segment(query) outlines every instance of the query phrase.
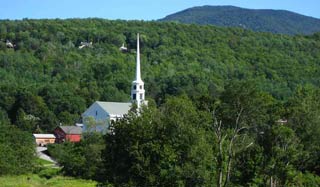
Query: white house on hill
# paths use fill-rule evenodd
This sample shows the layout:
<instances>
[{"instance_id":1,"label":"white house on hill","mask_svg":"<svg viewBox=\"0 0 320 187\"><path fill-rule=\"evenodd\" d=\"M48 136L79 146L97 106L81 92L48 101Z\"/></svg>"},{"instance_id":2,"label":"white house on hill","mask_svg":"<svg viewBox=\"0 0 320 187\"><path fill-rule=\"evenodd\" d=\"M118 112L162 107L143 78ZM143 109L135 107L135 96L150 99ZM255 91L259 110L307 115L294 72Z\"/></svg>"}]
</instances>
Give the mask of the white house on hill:
<instances>
[{"instance_id":1,"label":"white house on hill","mask_svg":"<svg viewBox=\"0 0 320 187\"><path fill-rule=\"evenodd\" d=\"M142 105L147 105L147 101L145 100L145 96L144 83L141 78L140 65L140 54L139 37L139 33L137 36L137 53L135 78L132 83L131 92L131 102L109 102L97 101L92 104L82 115L83 127L84 131L89 130L90 123L88 119L93 119L95 122L95 131L104 132L108 127L111 121L119 119L124 117L124 115L128 113L131 108L133 102L136 104L138 111Z\"/></svg>"}]
</instances>

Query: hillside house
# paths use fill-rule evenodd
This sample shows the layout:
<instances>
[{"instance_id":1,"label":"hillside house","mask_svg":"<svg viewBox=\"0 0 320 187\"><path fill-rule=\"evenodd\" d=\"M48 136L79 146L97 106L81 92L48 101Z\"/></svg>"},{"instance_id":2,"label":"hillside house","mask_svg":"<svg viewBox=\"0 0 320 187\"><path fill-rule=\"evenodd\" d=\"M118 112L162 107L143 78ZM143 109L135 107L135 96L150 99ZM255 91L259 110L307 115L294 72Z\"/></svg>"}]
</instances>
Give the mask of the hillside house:
<instances>
[{"instance_id":1,"label":"hillside house","mask_svg":"<svg viewBox=\"0 0 320 187\"><path fill-rule=\"evenodd\" d=\"M46 146L47 144L51 144L55 143L56 138L54 134L33 134L33 136L37 145L40 146Z\"/></svg>"},{"instance_id":2,"label":"hillside house","mask_svg":"<svg viewBox=\"0 0 320 187\"><path fill-rule=\"evenodd\" d=\"M56 137L56 142L60 143L68 141L71 142L79 142L81 139L82 132L82 128L81 127L73 126L58 126L54 131L54 133Z\"/></svg>"}]
</instances>

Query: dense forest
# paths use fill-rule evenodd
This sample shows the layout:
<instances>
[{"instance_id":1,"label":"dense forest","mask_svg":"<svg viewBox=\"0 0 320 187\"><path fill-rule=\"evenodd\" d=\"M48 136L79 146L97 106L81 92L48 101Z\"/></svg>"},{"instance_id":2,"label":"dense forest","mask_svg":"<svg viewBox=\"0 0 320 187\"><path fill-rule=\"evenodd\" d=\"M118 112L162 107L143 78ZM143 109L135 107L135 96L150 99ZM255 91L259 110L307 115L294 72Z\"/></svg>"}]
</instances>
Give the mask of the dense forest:
<instances>
[{"instance_id":1,"label":"dense forest","mask_svg":"<svg viewBox=\"0 0 320 187\"><path fill-rule=\"evenodd\" d=\"M312 34L316 32L320 32L320 19L315 18L303 15L288 11L282 10L260 9L248 9L231 6L202 6L190 8L170 15L169 15L164 18L160 19L160 21L174 21L182 23L206 25L207 24L219 26L230 27L238 27L248 29L255 31L276 33L283 34L289 34L293 35L298 34Z\"/></svg>"},{"instance_id":2,"label":"dense forest","mask_svg":"<svg viewBox=\"0 0 320 187\"><path fill-rule=\"evenodd\" d=\"M112 21L100 19L36 20L25 19L18 21L0 20L0 27L0 133L0 175L27 173L34 170L31 133L36 132L50 133L58 124L71 125L80 121L80 114L96 100L109 101L130 101L130 84L134 77L136 33L140 33L141 45L141 68L147 96L150 104L140 112L133 110L123 119L112 124L113 133L102 135L94 133L84 133L82 142L74 144L68 143L49 146L49 151L63 167L63 174L98 181L107 186L265 186L314 186L320 183L320 146L317 139L320 135L320 105L319 101L320 91L318 87L320 82L320 32L309 36L292 36L261 33L235 28L224 28L170 23L135 21ZM128 47L127 51L118 50L123 43ZM19 145L20 149L8 149L15 145ZM85 41L89 45L80 49ZM10 40L12 47L6 45ZM14 164L9 160L17 160Z\"/></svg>"}]
</instances>

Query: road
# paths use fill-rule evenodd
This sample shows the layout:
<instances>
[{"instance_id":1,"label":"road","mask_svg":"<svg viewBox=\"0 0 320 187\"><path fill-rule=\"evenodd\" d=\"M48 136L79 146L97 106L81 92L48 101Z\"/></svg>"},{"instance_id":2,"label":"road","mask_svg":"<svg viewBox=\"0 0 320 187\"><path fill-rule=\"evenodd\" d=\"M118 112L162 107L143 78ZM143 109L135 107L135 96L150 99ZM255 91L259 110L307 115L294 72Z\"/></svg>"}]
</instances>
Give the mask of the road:
<instances>
[{"instance_id":1,"label":"road","mask_svg":"<svg viewBox=\"0 0 320 187\"><path fill-rule=\"evenodd\" d=\"M51 158L51 157L44 153L42 152L47 150L47 148L45 147L37 147L36 149L37 155L38 157L44 160L46 160L53 163L55 165L57 165L57 162Z\"/></svg>"}]
</instances>

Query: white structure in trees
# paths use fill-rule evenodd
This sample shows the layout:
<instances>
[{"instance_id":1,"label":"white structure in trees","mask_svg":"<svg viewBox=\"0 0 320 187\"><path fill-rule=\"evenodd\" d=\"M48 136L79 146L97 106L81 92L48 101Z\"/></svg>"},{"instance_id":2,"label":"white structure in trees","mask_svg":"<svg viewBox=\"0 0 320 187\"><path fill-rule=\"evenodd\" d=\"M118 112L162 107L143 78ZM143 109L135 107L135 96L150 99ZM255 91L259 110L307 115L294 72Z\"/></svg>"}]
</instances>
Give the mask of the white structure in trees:
<instances>
[{"instance_id":1,"label":"white structure in trees","mask_svg":"<svg viewBox=\"0 0 320 187\"><path fill-rule=\"evenodd\" d=\"M119 119L124 117L132 107L132 103L136 104L138 111L144 103L146 105L148 104L145 100L145 96L144 83L141 78L140 61L140 54L139 37L139 33L137 36L137 46L136 69L136 74L135 79L132 83L131 94L131 102L107 102L97 101L92 104L82 115L83 122L84 126L84 130L88 130L90 125L94 119L94 131L104 132L108 127L111 121Z\"/></svg>"},{"instance_id":2,"label":"white structure in trees","mask_svg":"<svg viewBox=\"0 0 320 187\"><path fill-rule=\"evenodd\" d=\"M14 48L16 46L11 43L13 42L11 42L8 40L7 39L6 44L7 48Z\"/></svg>"},{"instance_id":3,"label":"white structure in trees","mask_svg":"<svg viewBox=\"0 0 320 187\"><path fill-rule=\"evenodd\" d=\"M141 106L141 105L145 103L145 96L144 83L141 78L140 63L140 54L139 37L139 33L137 36L137 48L136 71L136 75L135 79L132 83L131 94L131 98L132 102L136 103L138 110Z\"/></svg>"},{"instance_id":4,"label":"white structure in trees","mask_svg":"<svg viewBox=\"0 0 320 187\"><path fill-rule=\"evenodd\" d=\"M79 47L77 48L81 49L85 47L90 47L91 49L92 45L92 42L88 43L90 42L81 42Z\"/></svg>"},{"instance_id":5,"label":"white structure in trees","mask_svg":"<svg viewBox=\"0 0 320 187\"><path fill-rule=\"evenodd\" d=\"M123 52L127 52L128 50L126 46L125 48L124 42L121 47L118 49Z\"/></svg>"}]
</instances>

